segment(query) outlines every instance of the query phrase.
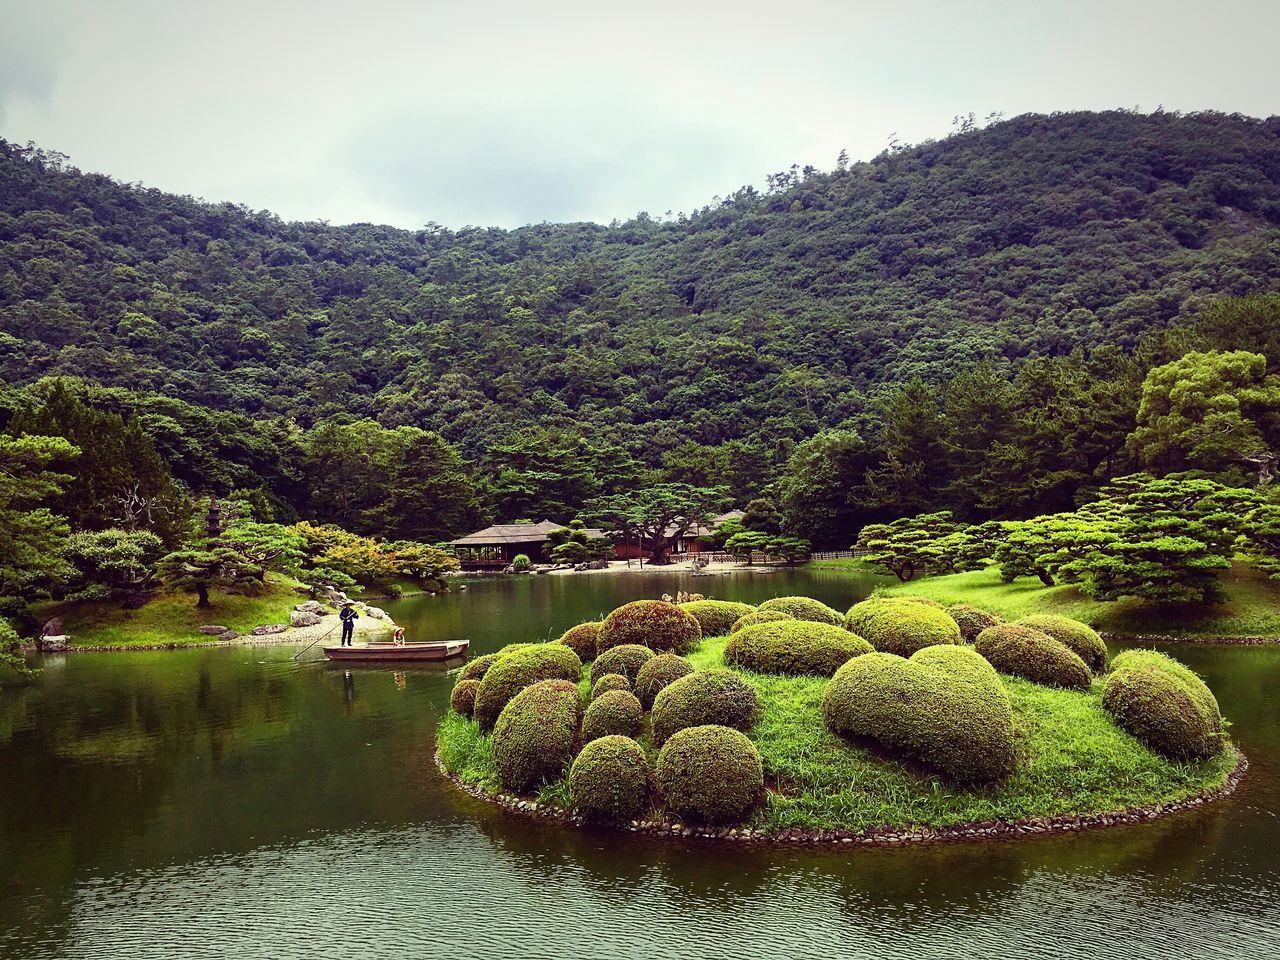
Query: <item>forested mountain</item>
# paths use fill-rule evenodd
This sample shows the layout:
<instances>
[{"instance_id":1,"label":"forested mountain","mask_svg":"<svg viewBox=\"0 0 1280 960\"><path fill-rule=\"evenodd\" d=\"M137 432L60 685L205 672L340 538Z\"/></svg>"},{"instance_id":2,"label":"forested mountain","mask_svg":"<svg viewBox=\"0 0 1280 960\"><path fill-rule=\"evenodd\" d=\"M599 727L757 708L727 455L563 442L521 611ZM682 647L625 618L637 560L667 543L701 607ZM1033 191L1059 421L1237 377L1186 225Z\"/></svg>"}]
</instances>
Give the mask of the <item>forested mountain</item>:
<instances>
[{"instance_id":1,"label":"forested mountain","mask_svg":"<svg viewBox=\"0 0 1280 960\"><path fill-rule=\"evenodd\" d=\"M304 511L310 496L280 453L323 422L365 420L438 432L499 487L503 470L534 471L528 458L548 436L577 435L596 462L602 449L689 483L725 479L738 499L763 491L800 442L836 427L823 443L870 442L867 464L897 469L886 452L912 440L892 421L928 393L958 428L964 410L945 409L946 383L975 371L1006 385L1029 358L1075 358L1022 376L1018 388L1053 409L1064 378L1107 397L1097 403L1123 445L1144 371L1124 366L1143 337L1197 315L1215 298L1280 290L1280 118L1119 112L1024 116L822 172L806 166L771 175L766 193L745 187L691 214L659 220L642 214L624 224L537 224L515 230L294 223L232 204L211 204L78 171L59 155L0 141L0 359L11 386L67 375L97 386L96 403L140 419L178 478L194 489L264 486ZM871 498L890 514L966 480L955 463L911 496L880 492ZM1088 421L1074 432L1095 447L1067 471L1076 483L1115 453L1114 439ZM505 519L537 509L515 487L490 499L489 514ZM954 505L981 514L1001 509L968 502ZM601 492L586 476L582 493Z\"/></svg>"}]
</instances>

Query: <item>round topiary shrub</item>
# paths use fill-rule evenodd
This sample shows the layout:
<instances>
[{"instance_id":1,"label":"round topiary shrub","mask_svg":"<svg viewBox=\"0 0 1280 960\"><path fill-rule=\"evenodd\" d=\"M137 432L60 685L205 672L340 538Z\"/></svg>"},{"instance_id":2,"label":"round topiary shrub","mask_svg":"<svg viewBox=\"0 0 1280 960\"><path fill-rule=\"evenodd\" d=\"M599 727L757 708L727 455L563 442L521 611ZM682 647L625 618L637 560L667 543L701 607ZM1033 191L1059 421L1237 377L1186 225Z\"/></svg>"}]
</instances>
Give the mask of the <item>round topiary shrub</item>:
<instances>
[{"instance_id":1,"label":"round topiary shrub","mask_svg":"<svg viewBox=\"0 0 1280 960\"><path fill-rule=\"evenodd\" d=\"M1014 622L1042 631L1069 648L1081 658L1093 673L1098 674L1105 672L1109 655L1106 645L1099 634L1087 625L1077 620L1063 616L1050 614L1037 614L1021 618Z\"/></svg>"},{"instance_id":2,"label":"round topiary shrub","mask_svg":"<svg viewBox=\"0 0 1280 960\"><path fill-rule=\"evenodd\" d=\"M749 604L721 600L705 599L680 604L679 609L691 615L698 621L702 637L720 636L728 633L734 622L740 618L755 611L756 608Z\"/></svg>"},{"instance_id":3,"label":"round topiary shrub","mask_svg":"<svg viewBox=\"0 0 1280 960\"><path fill-rule=\"evenodd\" d=\"M471 716L473 712L476 693L480 681L472 679L458 680L451 693L450 706L453 711L464 716Z\"/></svg>"},{"instance_id":4,"label":"round topiary shrub","mask_svg":"<svg viewBox=\"0 0 1280 960\"><path fill-rule=\"evenodd\" d=\"M502 787L515 793L525 793L545 782L556 780L572 760L581 718L581 704L576 684L567 680L545 680L533 684L518 692L502 710L493 731L492 742L494 760Z\"/></svg>"},{"instance_id":5,"label":"round topiary shrub","mask_svg":"<svg viewBox=\"0 0 1280 960\"><path fill-rule=\"evenodd\" d=\"M871 644L841 627L812 621L790 620L747 627L732 635L724 651L725 663L762 673L831 675L850 658L874 651Z\"/></svg>"},{"instance_id":6,"label":"round topiary shrub","mask_svg":"<svg viewBox=\"0 0 1280 960\"><path fill-rule=\"evenodd\" d=\"M796 619L778 610L762 610L758 609L740 618L730 627L730 634L735 633L745 627L767 622L786 621Z\"/></svg>"},{"instance_id":7,"label":"round topiary shrub","mask_svg":"<svg viewBox=\"0 0 1280 960\"><path fill-rule=\"evenodd\" d=\"M1082 659L1065 646L1045 633L1025 625L1005 623L986 628L977 638L974 649L985 658L999 671L1043 684L1073 689L1088 690L1091 680L1091 672Z\"/></svg>"},{"instance_id":8,"label":"round topiary shrub","mask_svg":"<svg viewBox=\"0 0 1280 960\"><path fill-rule=\"evenodd\" d=\"M645 709L651 709L658 694L671 683L694 672L695 668L687 659L674 654L665 653L656 656L644 664L639 670L634 687L634 692Z\"/></svg>"},{"instance_id":9,"label":"round topiary shrub","mask_svg":"<svg viewBox=\"0 0 1280 960\"><path fill-rule=\"evenodd\" d=\"M481 656L466 663L458 673L458 681L469 680L481 680L489 669L499 658L500 653L494 653Z\"/></svg>"},{"instance_id":10,"label":"round topiary shrub","mask_svg":"<svg viewBox=\"0 0 1280 960\"><path fill-rule=\"evenodd\" d=\"M721 725L745 731L754 723L758 713L758 704L754 687L740 677L728 671L696 671L674 681L661 690L654 700L651 714L654 744L661 745L680 729L710 724Z\"/></svg>"},{"instance_id":11,"label":"round topiary shrub","mask_svg":"<svg viewBox=\"0 0 1280 960\"><path fill-rule=\"evenodd\" d=\"M640 668L654 657L654 652L647 647L635 644L628 644L609 648L599 655L591 667L590 678L593 685L600 678L610 673L624 675L633 686Z\"/></svg>"},{"instance_id":12,"label":"round topiary shrub","mask_svg":"<svg viewBox=\"0 0 1280 960\"><path fill-rule=\"evenodd\" d=\"M973 643L981 632L985 629L1005 622L1003 618L998 615L967 604L956 604L945 610L956 622L966 643Z\"/></svg>"},{"instance_id":13,"label":"round topiary shrub","mask_svg":"<svg viewBox=\"0 0 1280 960\"><path fill-rule=\"evenodd\" d=\"M520 573L525 573L531 570L532 564L531 558L527 555L522 553L515 556L512 560L510 567L513 572Z\"/></svg>"},{"instance_id":14,"label":"round topiary shrub","mask_svg":"<svg viewBox=\"0 0 1280 960\"><path fill-rule=\"evenodd\" d=\"M556 644L537 644L503 652L484 674L476 694L474 712L475 718L483 729L490 728L509 701L524 688L543 680L556 679L577 682L581 677L582 663L569 647Z\"/></svg>"},{"instance_id":15,"label":"round topiary shrub","mask_svg":"<svg viewBox=\"0 0 1280 960\"><path fill-rule=\"evenodd\" d=\"M1015 764L1014 720L1009 698L994 668L971 647L938 645L924 648L908 659L887 653L872 653L854 658L840 668L827 686L823 707L827 727L839 735L870 738L891 749L900 750L960 783L990 783L1011 773Z\"/></svg>"},{"instance_id":16,"label":"round topiary shrub","mask_svg":"<svg viewBox=\"0 0 1280 960\"><path fill-rule=\"evenodd\" d=\"M634 737L639 730L643 711L640 701L632 693L621 690L605 691L593 700L588 707L582 724L581 738L584 743L606 736L615 735Z\"/></svg>"},{"instance_id":17,"label":"round topiary shrub","mask_svg":"<svg viewBox=\"0 0 1280 960\"><path fill-rule=\"evenodd\" d=\"M632 819L643 811L648 797L650 782L650 771L644 751L634 740L624 736L606 736L587 743L572 764L568 781L570 794L575 808L583 817L617 822Z\"/></svg>"},{"instance_id":18,"label":"round topiary shrub","mask_svg":"<svg viewBox=\"0 0 1280 960\"><path fill-rule=\"evenodd\" d=\"M618 691L632 692L632 685L625 675L611 673L600 677L591 687L591 699L593 700L607 692Z\"/></svg>"},{"instance_id":19,"label":"round topiary shrub","mask_svg":"<svg viewBox=\"0 0 1280 960\"><path fill-rule=\"evenodd\" d=\"M1216 698L1199 676L1176 660L1152 650L1129 650L1116 657L1103 689L1102 705L1120 727L1144 742L1155 751L1177 760L1201 759L1213 756L1224 743L1223 723Z\"/></svg>"},{"instance_id":20,"label":"round topiary shrub","mask_svg":"<svg viewBox=\"0 0 1280 960\"><path fill-rule=\"evenodd\" d=\"M684 653L693 649L702 637L701 627L695 617L673 604L662 601L642 600L626 604L610 613L603 621L597 643L597 654L621 645L639 645L648 647L654 651Z\"/></svg>"},{"instance_id":21,"label":"round topiary shrub","mask_svg":"<svg viewBox=\"0 0 1280 960\"><path fill-rule=\"evenodd\" d=\"M818 601L804 597L778 597L766 601L759 606L760 611L782 612L795 619L834 625L842 625L842 616L838 611Z\"/></svg>"},{"instance_id":22,"label":"round topiary shrub","mask_svg":"<svg viewBox=\"0 0 1280 960\"><path fill-rule=\"evenodd\" d=\"M701 725L683 729L673 734L663 747L656 762L656 776L666 808L681 818L708 823L740 822L745 819L759 802L763 788L763 765L758 751L748 738L738 730L719 725Z\"/></svg>"},{"instance_id":23,"label":"round topiary shrub","mask_svg":"<svg viewBox=\"0 0 1280 960\"><path fill-rule=\"evenodd\" d=\"M593 660L596 655L597 640L602 621L598 621L579 624L571 628L554 642L567 646L575 652L584 663Z\"/></svg>"},{"instance_id":24,"label":"round topiary shrub","mask_svg":"<svg viewBox=\"0 0 1280 960\"><path fill-rule=\"evenodd\" d=\"M873 597L853 605L846 615L844 622L845 629L866 639L878 651L907 657L929 646L945 644L960 644L964 641L958 624L943 610L935 606L917 602L915 598Z\"/></svg>"}]
</instances>

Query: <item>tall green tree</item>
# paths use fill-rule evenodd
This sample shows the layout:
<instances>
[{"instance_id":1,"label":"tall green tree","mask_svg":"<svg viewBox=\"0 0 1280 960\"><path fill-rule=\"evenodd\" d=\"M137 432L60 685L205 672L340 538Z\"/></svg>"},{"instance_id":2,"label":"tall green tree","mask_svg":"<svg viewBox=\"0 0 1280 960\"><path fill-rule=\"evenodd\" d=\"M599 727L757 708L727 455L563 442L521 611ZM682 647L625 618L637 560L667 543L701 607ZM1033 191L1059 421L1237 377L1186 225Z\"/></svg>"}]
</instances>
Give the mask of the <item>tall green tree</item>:
<instances>
[{"instance_id":1,"label":"tall green tree","mask_svg":"<svg viewBox=\"0 0 1280 960\"><path fill-rule=\"evenodd\" d=\"M80 450L61 437L0 435L0 602L9 601L4 607L11 607L14 601L69 574L71 569L62 557L63 542L71 531L67 519L47 505L59 502L72 476L53 468L57 464L72 463Z\"/></svg>"},{"instance_id":2,"label":"tall green tree","mask_svg":"<svg viewBox=\"0 0 1280 960\"><path fill-rule=\"evenodd\" d=\"M652 484L641 489L594 499L585 505L584 512L606 530L625 531L636 539L650 555L650 562L655 565L671 563L669 551L679 539L699 526L708 526L716 511L723 506L727 495L722 489L701 487L678 483Z\"/></svg>"}]
</instances>

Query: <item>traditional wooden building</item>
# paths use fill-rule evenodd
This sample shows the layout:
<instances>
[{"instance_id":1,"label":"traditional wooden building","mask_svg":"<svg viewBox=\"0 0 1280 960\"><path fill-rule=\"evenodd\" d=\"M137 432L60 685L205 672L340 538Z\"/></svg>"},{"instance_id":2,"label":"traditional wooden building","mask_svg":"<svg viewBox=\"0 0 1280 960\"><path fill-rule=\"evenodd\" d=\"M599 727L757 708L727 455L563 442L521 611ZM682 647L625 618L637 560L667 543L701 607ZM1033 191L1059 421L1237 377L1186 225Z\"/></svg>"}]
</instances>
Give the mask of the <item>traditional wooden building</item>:
<instances>
[{"instance_id":1,"label":"traditional wooden building","mask_svg":"<svg viewBox=\"0 0 1280 960\"><path fill-rule=\"evenodd\" d=\"M746 514L742 510L731 510L713 518L708 526L696 525L674 539L667 552L668 557L673 557L713 550L709 537L720 524L731 519L740 519ZM633 542L615 542L615 554L618 559L649 559L651 553L639 544ZM679 527L673 525L667 529L667 537L673 536Z\"/></svg>"},{"instance_id":2,"label":"traditional wooden building","mask_svg":"<svg viewBox=\"0 0 1280 960\"><path fill-rule=\"evenodd\" d=\"M450 542L464 569L500 569L509 565L518 554L525 554L534 563L551 563L546 541L549 533L569 526L544 519L541 523L509 524L494 525ZM604 537L603 533L595 528L582 531L590 538Z\"/></svg>"}]
</instances>

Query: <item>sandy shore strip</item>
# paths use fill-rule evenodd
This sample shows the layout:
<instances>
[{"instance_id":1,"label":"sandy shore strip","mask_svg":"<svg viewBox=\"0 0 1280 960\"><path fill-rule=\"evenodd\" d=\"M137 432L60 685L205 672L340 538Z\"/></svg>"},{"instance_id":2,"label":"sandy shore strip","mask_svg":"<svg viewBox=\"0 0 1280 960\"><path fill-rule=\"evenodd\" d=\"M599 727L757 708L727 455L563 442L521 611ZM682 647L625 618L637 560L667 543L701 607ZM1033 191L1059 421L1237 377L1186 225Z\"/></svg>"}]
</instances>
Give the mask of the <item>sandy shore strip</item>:
<instances>
[{"instance_id":1,"label":"sandy shore strip","mask_svg":"<svg viewBox=\"0 0 1280 960\"><path fill-rule=\"evenodd\" d=\"M66 652L126 652L243 646L287 645L305 645L318 640L317 647L328 644L337 645L340 641L340 623L337 613L325 615L317 624L305 627L291 627L280 633L257 636L250 634L227 640L205 640L129 646L70 646ZM354 641L359 644L388 637L394 628L394 621L377 619L362 614L355 624Z\"/></svg>"}]
</instances>

